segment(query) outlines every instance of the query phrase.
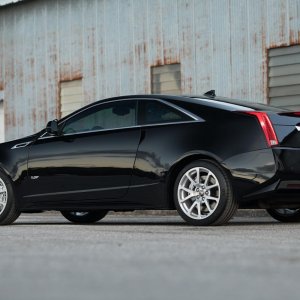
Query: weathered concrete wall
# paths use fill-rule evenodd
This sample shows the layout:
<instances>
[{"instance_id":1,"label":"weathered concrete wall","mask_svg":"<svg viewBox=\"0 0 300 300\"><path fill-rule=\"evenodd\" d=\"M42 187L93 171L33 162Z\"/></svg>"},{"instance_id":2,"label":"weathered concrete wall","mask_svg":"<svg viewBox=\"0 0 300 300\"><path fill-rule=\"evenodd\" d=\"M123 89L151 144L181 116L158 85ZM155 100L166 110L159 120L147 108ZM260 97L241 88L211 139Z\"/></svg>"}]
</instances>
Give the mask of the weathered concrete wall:
<instances>
[{"instance_id":1,"label":"weathered concrete wall","mask_svg":"<svg viewBox=\"0 0 300 300\"><path fill-rule=\"evenodd\" d=\"M50 0L34 0L0 8L0 88L5 92L6 137L10 139L29 134L40 129L48 120L59 116L59 81L83 78L84 94L86 103L106 97L124 94L139 93L150 93L150 67L163 64L181 62L182 92L197 94L215 88L219 95L241 98L259 102L267 102L267 48L300 43L300 0Z\"/></svg>"}]
</instances>

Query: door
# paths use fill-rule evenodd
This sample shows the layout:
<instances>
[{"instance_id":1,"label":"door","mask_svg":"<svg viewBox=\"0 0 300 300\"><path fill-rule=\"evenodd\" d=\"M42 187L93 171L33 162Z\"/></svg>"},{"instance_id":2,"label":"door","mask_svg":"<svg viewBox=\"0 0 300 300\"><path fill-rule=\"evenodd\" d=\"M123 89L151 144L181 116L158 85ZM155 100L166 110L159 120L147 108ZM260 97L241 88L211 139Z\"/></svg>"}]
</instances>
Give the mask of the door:
<instances>
[{"instance_id":1,"label":"door","mask_svg":"<svg viewBox=\"0 0 300 300\"><path fill-rule=\"evenodd\" d=\"M140 128L136 127L137 121L137 101L133 100L116 101L98 105L92 108L84 109L59 125L63 134L59 136L46 136L37 140L29 149L28 172L30 185L25 199L39 206L52 207L87 207L94 208L101 204L111 204L125 195L130 184L136 153L140 138Z\"/></svg>"}]
</instances>

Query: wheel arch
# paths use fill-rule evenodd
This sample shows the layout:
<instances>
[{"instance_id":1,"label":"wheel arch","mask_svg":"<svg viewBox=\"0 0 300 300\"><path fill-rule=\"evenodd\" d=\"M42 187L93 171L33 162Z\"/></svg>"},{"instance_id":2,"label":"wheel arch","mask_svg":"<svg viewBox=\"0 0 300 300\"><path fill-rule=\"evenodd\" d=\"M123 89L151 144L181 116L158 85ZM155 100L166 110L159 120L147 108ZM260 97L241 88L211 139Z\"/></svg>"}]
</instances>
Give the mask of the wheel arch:
<instances>
[{"instance_id":1,"label":"wheel arch","mask_svg":"<svg viewBox=\"0 0 300 300\"><path fill-rule=\"evenodd\" d=\"M211 153L207 152L191 152L193 153L188 153L183 156L174 163L170 169L167 177L166 192L168 204L172 209L175 209L174 201L173 196L173 190L174 184L179 173L186 165L194 161L202 159L203 160L207 160L211 161L220 165L222 160L217 156Z\"/></svg>"},{"instance_id":2,"label":"wheel arch","mask_svg":"<svg viewBox=\"0 0 300 300\"><path fill-rule=\"evenodd\" d=\"M1 174L6 177L7 180L9 181L12 188L12 191L14 195L16 203L16 206L19 210L21 206L21 199L16 187L16 183L14 179L11 175L7 168L6 168L4 164L0 163L0 174Z\"/></svg>"},{"instance_id":3,"label":"wheel arch","mask_svg":"<svg viewBox=\"0 0 300 300\"><path fill-rule=\"evenodd\" d=\"M1 172L11 179L12 180L11 176L10 175L10 174L5 166L1 163L0 164L0 172Z\"/></svg>"}]
</instances>

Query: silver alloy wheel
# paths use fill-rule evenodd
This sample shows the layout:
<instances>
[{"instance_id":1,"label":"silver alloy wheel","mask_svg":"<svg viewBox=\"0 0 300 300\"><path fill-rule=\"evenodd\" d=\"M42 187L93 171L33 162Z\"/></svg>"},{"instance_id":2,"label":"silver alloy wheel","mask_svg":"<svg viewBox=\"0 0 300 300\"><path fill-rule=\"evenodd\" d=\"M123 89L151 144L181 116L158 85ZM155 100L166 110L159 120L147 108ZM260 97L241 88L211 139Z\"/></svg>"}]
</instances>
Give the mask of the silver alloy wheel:
<instances>
[{"instance_id":1,"label":"silver alloy wheel","mask_svg":"<svg viewBox=\"0 0 300 300\"><path fill-rule=\"evenodd\" d=\"M218 180L216 176L208 169L201 167L196 167L189 170L184 174L180 180L177 191L178 198L179 204L183 212L189 217L197 220L204 219L212 215L218 206L220 198L220 185Z\"/></svg>"},{"instance_id":2,"label":"silver alloy wheel","mask_svg":"<svg viewBox=\"0 0 300 300\"><path fill-rule=\"evenodd\" d=\"M0 177L0 215L2 214L5 209L5 208L7 204L7 189L5 184L3 180Z\"/></svg>"},{"instance_id":3,"label":"silver alloy wheel","mask_svg":"<svg viewBox=\"0 0 300 300\"><path fill-rule=\"evenodd\" d=\"M299 211L299 209L291 209L286 208L282 209L275 209L275 211L279 214L287 216L289 216L293 215Z\"/></svg>"},{"instance_id":4,"label":"silver alloy wheel","mask_svg":"<svg viewBox=\"0 0 300 300\"><path fill-rule=\"evenodd\" d=\"M90 213L88 212L70 212L71 215L78 217L82 217L87 215L88 214Z\"/></svg>"}]
</instances>

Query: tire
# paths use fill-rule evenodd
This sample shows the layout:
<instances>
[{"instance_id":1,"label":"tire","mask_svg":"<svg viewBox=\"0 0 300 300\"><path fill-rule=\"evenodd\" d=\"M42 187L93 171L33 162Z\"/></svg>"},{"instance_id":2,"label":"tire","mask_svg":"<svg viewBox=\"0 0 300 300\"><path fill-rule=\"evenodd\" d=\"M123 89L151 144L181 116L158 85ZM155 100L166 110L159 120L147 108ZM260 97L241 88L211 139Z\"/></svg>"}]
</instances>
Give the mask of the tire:
<instances>
[{"instance_id":1,"label":"tire","mask_svg":"<svg viewBox=\"0 0 300 300\"><path fill-rule=\"evenodd\" d=\"M300 222L300 209L267 209L268 214L275 219L281 222L287 223L296 222Z\"/></svg>"},{"instance_id":2,"label":"tire","mask_svg":"<svg viewBox=\"0 0 300 300\"><path fill-rule=\"evenodd\" d=\"M18 209L17 208L16 200L12 184L10 180L4 173L0 171L0 225L9 225L13 223L20 215L20 213Z\"/></svg>"},{"instance_id":3,"label":"tire","mask_svg":"<svg viewBox=\"0 0 300 300\"><path fill-rule=\"evenodd\" d=\"M104 218L108 212L106 211L97 211L81 212L77 212L61 211L61 213L65 218L71 222L81 224L87 224L94 223Z\"/></svg>"},{"instance_id":4,"label":"tire","mask_svg":"<svg viewBox=\"0 0 300 300\"><path fill-rule=\"evenodd\" d=\"M214 225L222 225L228 222L237 210L238 205L233 193L230 177L222 167L213 161L207 160L198 160L189 164L181 170L176 179L174 189L174 200L176 208L180 216L189 224L197 226ZM200 170L200 176L197 175Z\"/></svg>"}]
</instances>

